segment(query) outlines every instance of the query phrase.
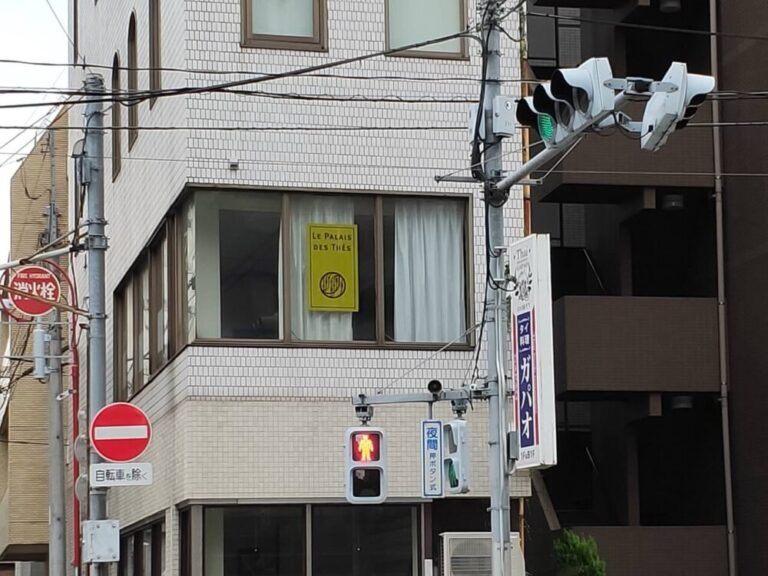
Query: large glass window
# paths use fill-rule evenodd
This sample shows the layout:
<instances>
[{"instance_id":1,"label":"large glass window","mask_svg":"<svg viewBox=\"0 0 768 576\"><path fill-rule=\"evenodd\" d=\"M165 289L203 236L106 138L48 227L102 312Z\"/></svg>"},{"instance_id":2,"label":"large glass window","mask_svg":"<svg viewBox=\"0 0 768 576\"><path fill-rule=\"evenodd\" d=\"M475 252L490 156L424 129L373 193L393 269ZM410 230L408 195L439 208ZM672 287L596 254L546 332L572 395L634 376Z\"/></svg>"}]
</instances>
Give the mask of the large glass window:
<instances>
[{"instance_id":1,"label":"large glass window","mask_svg":"<svg viewBox=\"0 0 768 576\"><path fill-rule=\"evenodd\" d=\"M289 48L309 50L325 50L325 0L242 0L243 4L244 34L245 32L244 45L254 47Z\"/></svg>"},{"instance_id":2,"label":"large glass window","mask_svg":"<svg viewBox=\"0 0 768 576\"><path fill-rule=\"evenodd\" d=\"M235 192L210 192L196 195L195 288L197 336L204 338L278 339L281 331L280 299L281 285L280 270L281 196L276 194L246 194Z\"/></svg>"},{"instance_id":3,"label":"large glass window","mask_svg":"<svg viewBox=\"0 0 768 576\"><path fill-rule=\"evenodd\" d=\"M263 576L303 576L305 572L305 519L303 506L240 506L227 508L206 508L204 516L204 576L258 575Z\"/></svg>"},{"instance_id":4,"label":"large glass window","mask_svg":"<svg viewBox=\"0 0 768 576\"><path fill-rule=\"evenodd\" d=\"M458 33L465 27L465 7L464 0L387 0L387 21L388 47L396 48ZM464 39L456 38L437 44L429 45L409 52L409 55L427 55L447 57L464 56Z\"/></svg>"},{"instance_id":5,"label":"large glass window","mask_svg":"<svg viewBox=\"0 0 768 576\"><path fill-rule=\"evenodd\" d=\"M165 566L165 523L161 521L146 526L140 529L121 536L121 556L118 568L118 576L162 576L166 573Z\"/></svg>"},{"instance_id":6,"label":"large glass window","mask_svg":"<svg viewBox=\"0 0 768 576\"><path fill-rule=\"evenodd\" d=\"M148 383L149 379L168 361L171 338L171 329L169 303L169 288L171 276L173 272L169 258L167 235L163 227L149 249L141 254L138 260L114 294L115 337L114 341L114 401L126 401Z\"/></svg>"},{"instance_id":7,"label":"large glass window","mask_svg":"<svg viewBox=\"0 0 768 576\"><path fill-rule=\"evenodd\" d=\"M451 342L466 330L465 233L465 204L454 200L442 199L389 198L384 200L384 257L386 288L386 339L397 342Z\"/></svg>"},{"instance_id":8,"label":"large glass window","mask_svg":"<svg viewBox=\"0 0 768 576\"><path fill-rule=\"evenodd\" d=\"M314 576L414 576L419 574L419 505L402 505L378 506L320 505L265 505L205 507L203 511L203 576L303 576L309 572ZM181 536L181 547L185 548L192 533L188 528Z\"/></svg>"},{"instance_id":9,"label":"large glass window","mask_svg":"<svg viewBox=\"0 0 768 576\"><path fill-rule=\"evenodd\" d=\"M466 202L462 199L324 195L200 191L194 195L194 224L186 223L187 265L187 305L198 338L252 339L303 341L394 343L466 343L467 307L467 230Z\"/></svg>"},{"instance_id":10,"label":"large glass window","mask_svg":"<svg viewBox=\"0 0 768 576\"><path fill-rule=\"evenodd\" d=\"M375 264L374 241L374 199L349 195L296 195L290 197L291 241L291 323L292 337L297 340L325 340L330 341L375 340ZM316 248L323 248L332 253L347 247L325 238L339 233L331 225L353 226L356 233L356 312L317 311L312 308L310 278L310 269L313 259L324 257ZM309 237L311 225L326 225L320 228L321 238L315 240ZM322 246L312 246L319 241Z\"/></svg>"},{"instance_id":11,"label":"large glass window","mask_svg":"<svg viewBox=\"0 0 768 576\"><path fill-rule=\"evenodd\" d=\"M468 344L469 258L467 199L343 194L300 194L264 192L202 190L194 193L168 218L114 293L114 321L115 400L126 400L143 387L184 345L201 338L299 343L313 342L411 345Z\"/></svg>"},{"instance_id":12,"label":"large glass window","mask_svg":"<svg viewBox=\"0 0 768 576\"><path fill-rule=\"evenodd\" d=\"M416 548L417 520L417 507L413 506L313 506L312 527L312 576L406 576L418 573Z\"/></svg>"}]
</instances>

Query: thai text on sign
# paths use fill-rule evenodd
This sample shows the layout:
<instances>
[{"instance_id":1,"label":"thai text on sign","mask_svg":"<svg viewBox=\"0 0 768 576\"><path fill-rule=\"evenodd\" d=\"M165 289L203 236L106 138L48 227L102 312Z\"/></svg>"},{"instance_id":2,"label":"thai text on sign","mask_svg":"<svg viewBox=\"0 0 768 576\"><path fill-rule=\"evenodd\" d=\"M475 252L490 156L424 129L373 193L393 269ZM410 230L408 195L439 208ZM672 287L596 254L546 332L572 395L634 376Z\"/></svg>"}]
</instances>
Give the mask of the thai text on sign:
<instances>
[{"instance_id":1,"label":"thai text on sign","mask_svg":"<svg viewBox=\"0 0 768 576\"><path fill-rule=\"evenodd\" d=\"M353 224L330 225L326 224L308 224L307 232L309 261L308 272L309 293L308 308L312 311L357 312L359 308L358 277L358 255L357 226Z\"/></svg>"}]
</instances>

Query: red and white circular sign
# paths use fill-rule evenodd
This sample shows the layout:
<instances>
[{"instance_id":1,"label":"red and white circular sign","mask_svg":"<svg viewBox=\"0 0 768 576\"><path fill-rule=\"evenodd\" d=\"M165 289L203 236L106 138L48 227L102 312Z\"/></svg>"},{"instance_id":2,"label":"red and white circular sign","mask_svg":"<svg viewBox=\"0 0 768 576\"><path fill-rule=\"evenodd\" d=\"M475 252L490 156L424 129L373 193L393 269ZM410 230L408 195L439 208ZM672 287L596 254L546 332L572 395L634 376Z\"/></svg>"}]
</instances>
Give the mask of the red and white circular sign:
<instances>
[{"instance_id":1,"label":"red and white circular sign","mask_svg":"<svg viewBox=\"0 0 768 576\"><path fill-rule=\"evenodd\" d=\"M93 419L90 426L90 438L92 447L103 459L113 462L129 462L139 457L148 447L151 437L151 426L149 420L144 412L133 404L118 402L107 405L98 412Z\"/></svg>"},{"instance_id":2,"label":"red and white circular sign","mask_svg":"<svg viewBox=\"0 0 768 576\"><path fill-rule=\"evenodd\" d=\"M24 266L18 270L11 280L9 285L12 289L52 301L58 302L61 295L61 287L58 279L52 271L39 266ZM43 316L52 310L53 305L15 293L10 293L10 299L14 306L20 313L30 316Z\"/></svg>"}]
</instances>

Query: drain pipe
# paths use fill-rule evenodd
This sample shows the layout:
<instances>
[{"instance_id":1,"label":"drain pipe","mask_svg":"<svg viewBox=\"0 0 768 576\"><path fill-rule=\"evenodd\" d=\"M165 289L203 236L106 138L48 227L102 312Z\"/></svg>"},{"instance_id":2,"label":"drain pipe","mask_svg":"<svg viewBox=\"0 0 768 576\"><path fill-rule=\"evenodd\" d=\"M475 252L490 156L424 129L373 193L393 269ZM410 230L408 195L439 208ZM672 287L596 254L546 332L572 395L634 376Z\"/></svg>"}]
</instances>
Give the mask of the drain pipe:
<instances>
[{"instance_id":1,"label":"drain pipe","mask_svg":"<svg viewBox=\"0 0 768 576\"><path fill-rule=\"evenodd\" d=\"M729 576L737 576L736 545L733 498L729 408L728 367L724 248L723 218L722 145L721 131L718 124L721 120L720 102L715 99L712 103L713 143L713 155L715 178L715 207L716 231L718 335L720 393L726 511L728 570ZM716 82L716 90L719 86L718 38L716 34L718 27L717 0L709 0L710 35L710 48L711 70Z\"/></svg>"}]
</instances>

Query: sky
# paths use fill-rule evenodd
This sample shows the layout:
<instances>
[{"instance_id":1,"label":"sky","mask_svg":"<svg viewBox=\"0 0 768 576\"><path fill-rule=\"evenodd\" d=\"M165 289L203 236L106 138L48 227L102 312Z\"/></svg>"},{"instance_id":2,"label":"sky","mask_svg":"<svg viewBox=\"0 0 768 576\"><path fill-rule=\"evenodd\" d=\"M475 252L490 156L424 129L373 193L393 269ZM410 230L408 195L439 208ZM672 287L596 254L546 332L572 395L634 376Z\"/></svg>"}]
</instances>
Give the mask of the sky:
<instances>
[{"instance_id":1,"label":"sky","mask_svg":"<svg viewBox=\"0 0 768 576\"><path fill-rule=\"evenodd\" d=\"M54 12L66 29L67 23L67 0L5 0L0 3L0 59L17 59L58 63L67 61L69 41L65 32L56 20ZM0 263L7 260L10 243L9 233L10 229L9 216L10 182L23 156L15 154L30 151L34 141L36 130L8 130L5 126L28 126L38 120L49 110L49 106L39 107L2 109L9 104L56 101L58 97L50 95L10 95L0 93ZM47 67L0 63L0 92L10 87L62 88L67 86L67 67Z\"/></svg>"}]
</instances>

